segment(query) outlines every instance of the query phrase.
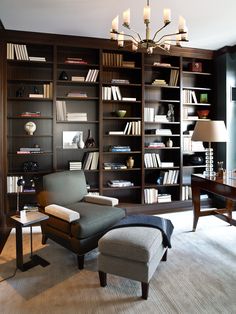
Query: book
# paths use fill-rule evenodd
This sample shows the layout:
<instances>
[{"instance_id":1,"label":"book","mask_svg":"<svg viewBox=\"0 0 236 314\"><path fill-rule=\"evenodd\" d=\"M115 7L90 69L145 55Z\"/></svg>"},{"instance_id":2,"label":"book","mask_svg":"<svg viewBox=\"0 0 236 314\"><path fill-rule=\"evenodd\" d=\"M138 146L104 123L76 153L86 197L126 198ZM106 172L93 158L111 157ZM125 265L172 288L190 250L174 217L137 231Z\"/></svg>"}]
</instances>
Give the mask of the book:
<instances>
[{"instance_id":1,"label":"book","mask_svg":"<svg viewBox=\"0 0 236 314\"><path fill-rule=\"evenodd\" d=\"M28 97L31 98L44 98L44 94L29 94Z\"/></svg>"}]
</instances>

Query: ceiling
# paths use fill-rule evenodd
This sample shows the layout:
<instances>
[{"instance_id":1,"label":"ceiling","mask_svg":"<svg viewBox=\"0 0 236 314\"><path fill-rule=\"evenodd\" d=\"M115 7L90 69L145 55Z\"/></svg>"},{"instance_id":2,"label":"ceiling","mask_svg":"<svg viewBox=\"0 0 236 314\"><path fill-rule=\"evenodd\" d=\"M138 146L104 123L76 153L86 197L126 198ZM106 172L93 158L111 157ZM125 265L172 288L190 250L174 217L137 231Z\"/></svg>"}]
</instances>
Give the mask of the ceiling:
<instances>
[{"instance_id":1,"label":"ceiling","mask_svg":"<svg viewBox=\"0 0 236 314\"><path fill-rule=\"evenodd\" d=\"M122 21L122 12L129 8L131 9L131 25L134 30L139 32L142 36L144 35L143 12L143 8L146 3L146 0L100 0L96 1L86 0L17 0L0 0L0 18L5 28L6 29L72 35L103 38L109 38L109 31L111 27L111 21L118 14L120 18L120 26ZM153 34L162 24L162 13L164 8L171 8L172 23L168 25L166 31L171 32L175 32L178 27L178 19L181 14L185 18L189 32L189 43L184 44L183 46L196 48L211 49L215 50L227 46L231 46L236 44L236 0L165 0L150 0L151 12L151 26Z\"/></svg>"}]
</instances>

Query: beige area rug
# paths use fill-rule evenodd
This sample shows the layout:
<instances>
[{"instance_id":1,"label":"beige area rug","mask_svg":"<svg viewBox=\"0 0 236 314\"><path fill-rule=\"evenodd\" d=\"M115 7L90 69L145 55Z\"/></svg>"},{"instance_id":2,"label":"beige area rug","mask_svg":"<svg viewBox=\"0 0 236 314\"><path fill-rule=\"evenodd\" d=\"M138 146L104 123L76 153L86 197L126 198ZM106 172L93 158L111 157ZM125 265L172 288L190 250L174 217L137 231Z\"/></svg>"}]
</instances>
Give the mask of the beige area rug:
<instances>
[{"instance_id":1,"label":"beige area rug","mask_svg":"<svg viewBox=\"0 0 236 314\"><path fill-rule=\"evenodd\" d=\"M141 290L140 283L112 275L108 276L108 285L105 289L100 287L97 272L97 250L91 252L86 258L84 271L77 270L77 260L75 255L50 240L45 247L40 244L41 234L33 234L34 248L36 253L50 262L49 266L45 268L38 266L25 272L17 271L15 277L0 283L0 313L12 314L17 313L96 313L182 313L190 314L199 313L236 313L236 228L214 217L203 217L199 219L198 227L195 233L191 232L192 224L192 212L181 212L162 216L171 219L175 227L174 233L172 237L172 244L173 248L169 250L167 262L162 262L159 266L150 283L149 299L145 301L140 298ZM9 276L15 271L15 235L12 233L0 257L0 279ZM26 262L29 254L29 235L24 233L25 257Z\"/></svg>"}]
</instances>

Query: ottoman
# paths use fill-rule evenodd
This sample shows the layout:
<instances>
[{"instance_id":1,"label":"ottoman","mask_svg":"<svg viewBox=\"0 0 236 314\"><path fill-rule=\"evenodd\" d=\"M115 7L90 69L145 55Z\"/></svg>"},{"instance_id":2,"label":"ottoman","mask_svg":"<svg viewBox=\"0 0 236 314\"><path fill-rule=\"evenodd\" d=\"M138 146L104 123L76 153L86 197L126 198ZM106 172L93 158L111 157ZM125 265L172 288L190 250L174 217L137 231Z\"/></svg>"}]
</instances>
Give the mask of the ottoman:
<instances>
[{"instance_id":1,"label":"ottoman","mask_svg":"<svg viewBox=\"0 0 236 314\"><path fill-rule=\"evenodd\" d=\"M167 247L163 247L163 238L160 230L154 228L139 226L132 226L109 230L98 242L99 253L98 258L98 268L100 283L101 287L105 287L107 283L107 273L124 277L141 282L142 296L143 300L148 298L149 283L160 261L162 260L166 261L167 257Z\"/></svg>"}]
</instances>

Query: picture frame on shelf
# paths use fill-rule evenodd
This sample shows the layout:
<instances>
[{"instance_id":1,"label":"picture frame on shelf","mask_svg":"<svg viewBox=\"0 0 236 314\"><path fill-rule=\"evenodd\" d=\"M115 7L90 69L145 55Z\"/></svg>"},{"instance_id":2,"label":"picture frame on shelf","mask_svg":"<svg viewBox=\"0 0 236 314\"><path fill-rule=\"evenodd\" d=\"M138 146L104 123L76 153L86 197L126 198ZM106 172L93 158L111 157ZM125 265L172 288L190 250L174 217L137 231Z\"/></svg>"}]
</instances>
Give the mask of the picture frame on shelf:
<instances>
[{"instance_id":1,"label":"picture frame on shelf","mask_svg":"<svg viewBox=\"0 0 236 314\"><path fill-rule=\"evenodd\" d=\"M63 131L63 149L74 149L78 148L78 144L79 144L81 138L83 138L83 131Z\"/></svg>"}]
</instances>

